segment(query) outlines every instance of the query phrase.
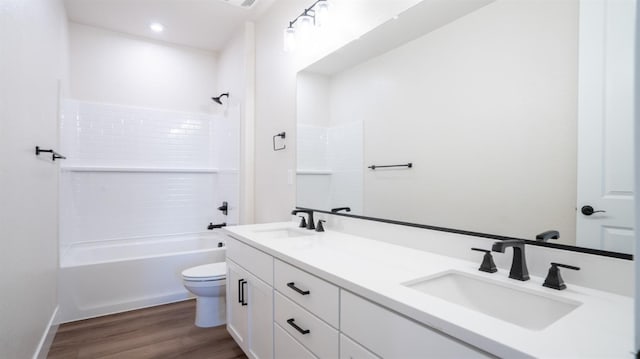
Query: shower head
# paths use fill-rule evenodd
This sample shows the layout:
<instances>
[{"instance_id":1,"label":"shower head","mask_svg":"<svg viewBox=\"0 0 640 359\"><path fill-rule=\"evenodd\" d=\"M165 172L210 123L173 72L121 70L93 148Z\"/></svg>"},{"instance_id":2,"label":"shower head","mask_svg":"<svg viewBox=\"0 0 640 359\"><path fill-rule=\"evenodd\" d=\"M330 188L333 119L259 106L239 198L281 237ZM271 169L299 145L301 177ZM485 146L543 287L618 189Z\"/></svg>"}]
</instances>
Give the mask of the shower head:
<instances>
[{"instance_id":1,"label":"shower head","mask_svg":"<svg viewBox=\"0 0 640 359\"><path fill-rule=\"evenodd\" d=\"M229 93L224 93L216 97L212 97L212 100L219 104L222 104L221 99L223 96L229 97Z\"/></svg>"}]
</instances>

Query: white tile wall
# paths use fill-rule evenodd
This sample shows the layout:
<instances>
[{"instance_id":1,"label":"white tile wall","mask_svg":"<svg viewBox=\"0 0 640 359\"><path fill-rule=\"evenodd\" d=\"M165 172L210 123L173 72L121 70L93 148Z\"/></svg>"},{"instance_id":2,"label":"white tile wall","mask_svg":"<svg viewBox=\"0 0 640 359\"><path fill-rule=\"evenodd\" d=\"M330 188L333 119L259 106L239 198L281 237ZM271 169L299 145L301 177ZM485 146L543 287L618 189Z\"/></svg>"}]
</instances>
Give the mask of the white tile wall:
<instances>
[{"instance_id":1,"label":"white tile wall","mask_svg":"<svg viewBox=\"0 0 640 359\"><path fill-rule=\"evenodd\" d=\"M328 129L328 159L330 168L335 171L346 170L354 170L363 168L363 153L364 149L363 138L363 121L352 121L354 122L345 123L333 126Z\"/></svg>"},{"instance_id":2,"label":"white tile wall","mask_svg":"<svg viewBox=\"0 0 640 359\"><path fill-rule=\"evenodd\" d=\"M75 101L65 101L61 129L61 150L68 158L64 165L75 166L89 165L94 166L137 166L160 167L212 167L216 156L214 142L214 115L199 114Z\"/></svg>"},{"instance_id":3,"label":"white tile wall","mask_svg":"<svg viewBox=\"0 0 640 359\"><path fill-rule=\"evenodd\" d=\"M349 206L353 213L363 214L363 172L366 165L364 162L363 121L355 121L334 126L328 128L328 152L329 166L332 170L331 203L331 208Z\"/></svg>"},{"instance_id":4,"label":"white tile wall","mask_svg":"<svg viewBox=\"0 0 640 359\"><path fill-rule=\"evenodd\" d=\"M329 170L327 154L328 139L327 135L328 129L325 127L303 124L297 124L297 170Z\"/></svg>"},{"instance_id":5,"label":"white tile wall","mask_svg":"<svg viewBox=\"0 0 640 359\"><path fill-rule=\"evenodd\" d=\"M363 121L354 121L330 127L325 127L303 124L297 125L298 170L329 171L329 175L307 174L297 174L297 197L296 202L298 206L325 209L348 206L356 213L362 213L363 207Z\"/></svg>"},{"instance_id":6,"label":"white tile wall","mask_svg":"<svg viewBox=\"0 0 640 359\"><path fill-rule=\"evenodd\" d=\"M68 234L74 243L79 242L198 231L206 230L207 224L212 221L217 212L214 206L214 189L216 188L217 176L211 174L191 173L136 173L90 172L66 172L63 181L69 181L70 189L64 200L70 207L70 217L66 218L70 223Z\"/></svg>"},{"instance_id":7,"label":"white tile wall","mask_svg":"<svg viewBox=\"0 0 640 359\"><path fill-rule=\"evenodd\" d=\"M296 205L302 207L318 209L327 209L331 208L331 181L332 179L330 175L305 175L297 174L297 182Z\"/></svg>"},{"instance_id":8,"label":"white tile wall","mask_svg":"<svg viewBox=\"0 0 640 359\"><path fill-rule=\"evenodd\" d=\"M297 126L297 171L329 171L327 154L328 146L328 139L327 135L328 131L327 127L299 123ZM329 173L323 174L304 174L298 173L296 177L297 181L296 205L303 207L326 209L330 208L331 203L330 198L331 178Z\"/></svg>"},{"instance_id":9,"label":"white tile wall","mask_svg":"<svg viewBox=\"0 0 640 359\"><path fill-rule=\"evenodd\" d=\"M76 167L157 168L157 172L128 172L124 171L96 172L63 171L61 177L61 245L63 249L72 243L204 231L209 222L234 224L238 222L238 203L239 119L236 112L229 111L224 115L214 115L168 111L115 105L99 104L69 100L65 101L61 129L61 149L68 159L63 165ZM216 168L216 173L162 172L162 169L182 169L186 168ZM229 202L229 216L224 216L217 208L224 201Z\"/></svg>"}]
</instances>

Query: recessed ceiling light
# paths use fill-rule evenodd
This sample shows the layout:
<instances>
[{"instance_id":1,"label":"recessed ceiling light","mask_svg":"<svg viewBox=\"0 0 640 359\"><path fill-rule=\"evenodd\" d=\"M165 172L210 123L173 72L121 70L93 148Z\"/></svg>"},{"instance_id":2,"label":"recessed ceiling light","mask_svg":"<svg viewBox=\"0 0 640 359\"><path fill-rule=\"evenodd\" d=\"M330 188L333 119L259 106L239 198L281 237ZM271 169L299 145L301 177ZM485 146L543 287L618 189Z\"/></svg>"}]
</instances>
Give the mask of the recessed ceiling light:
<instances>
[{"instance_id":1,"label":"recessed ceiling light","mask_svg":"<svg viewBox=\"0 0 640 359\"><path fill-rule=\"evenodd\" d=\"M163 32L164 28L165 27L161 24L156 22L152 23L149 26L151 30L157 33L159 33Z\"/></svg>"}]
</instances>

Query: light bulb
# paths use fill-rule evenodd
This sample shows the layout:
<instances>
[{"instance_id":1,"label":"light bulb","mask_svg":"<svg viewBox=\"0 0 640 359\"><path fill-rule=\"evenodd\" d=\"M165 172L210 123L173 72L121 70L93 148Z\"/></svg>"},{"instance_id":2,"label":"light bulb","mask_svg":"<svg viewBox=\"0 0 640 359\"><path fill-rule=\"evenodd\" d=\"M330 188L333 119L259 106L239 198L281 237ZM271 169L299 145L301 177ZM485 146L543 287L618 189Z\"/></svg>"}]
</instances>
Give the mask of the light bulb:
<instances>
[{"instance_id":1,"label":"light bulb","mask_svg":"<svg viewBox=\"0 0 640 359\"><path fill-rule=\"evenodd\" d=\"M289 26L284 31L284 51L287 52L291 52L295 51L296 45L296 40L295 31L293 27Z\"/></svg>"},{"instance_id":2,"label":"light bulb","mask_svg":"<svg viewBox=\"0 0 640 359\"><path fill-rule=\"evenodd\" d=\"M164 28L165 27L161 24L156 22L152 23L149 26L151 30L157 33L159 33L163 32Z\"/></svg>"},{"instance_id":3,"label":"light bulb","mask_svg":"<svg viewBox=\"0 0 640 359\"><path fill-rule=\"evenodd\" d=\"M298 37L300 41L305 42L303 41L308 41L314 24L314 18L306 13L300 16L296 23L296 32Z\"/></svg>"},{"instance_id":4,"label":"light bulb","mask_svg":"<svg viewBox=\"0 0 640 359\"><path fill-rule=\"evenodd\" d=\"M316 4L314 8L315 12L315 20L316 26L322 26L326 24L328 19L329 11L329 4L328 0L319 0Z\"/></svg>"}]
</instances>

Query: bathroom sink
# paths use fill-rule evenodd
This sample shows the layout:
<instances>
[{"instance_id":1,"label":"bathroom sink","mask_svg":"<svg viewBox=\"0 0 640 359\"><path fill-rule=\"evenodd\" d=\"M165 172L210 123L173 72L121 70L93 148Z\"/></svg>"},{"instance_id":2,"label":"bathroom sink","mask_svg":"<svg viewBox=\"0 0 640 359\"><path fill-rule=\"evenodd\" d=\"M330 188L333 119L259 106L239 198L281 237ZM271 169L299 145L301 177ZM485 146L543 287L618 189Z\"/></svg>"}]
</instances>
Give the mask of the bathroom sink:
<instances>
[{"instance_id":1,"label":"bathroom sink","mask_svg":"<svg viewBox=\"0 0 640 359\"><path fill-rule=\"evenodd\" d=\"M255 231L255 233L260 235L263 238L289 238L305 236L313 235L315 232L311 231L307 232L307 230L303 229L300 230L288 228L280 228L276 229L264 230Z\"/></svg>"},{"instance_id":2,"label":"bathroom sink","mask_svg":"<svg viewBox=\"0 0 640 359\"><path fill-rule=\"evenodd\" d=\"M428 277L414 280L401 284L407 287L445 300L467 308L516 325L531 330L542 330L566 315L581 305L580 302L569 300L544 293L539 293L507 284L456 271L447 271Z\"/></svg>"}]
</instances>

